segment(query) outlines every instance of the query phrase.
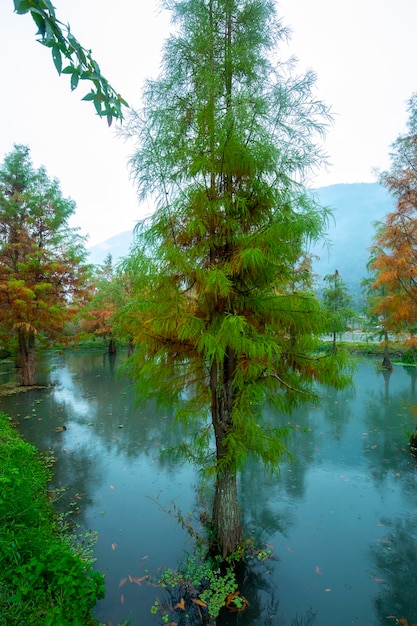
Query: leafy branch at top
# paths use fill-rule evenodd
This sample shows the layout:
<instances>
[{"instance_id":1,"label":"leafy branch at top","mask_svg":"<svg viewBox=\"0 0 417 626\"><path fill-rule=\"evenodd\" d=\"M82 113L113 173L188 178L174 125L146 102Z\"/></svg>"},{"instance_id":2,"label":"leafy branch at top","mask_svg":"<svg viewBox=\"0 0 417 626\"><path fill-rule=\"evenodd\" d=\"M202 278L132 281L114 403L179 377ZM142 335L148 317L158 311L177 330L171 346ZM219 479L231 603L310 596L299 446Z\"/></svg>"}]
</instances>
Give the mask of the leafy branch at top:
<instances>
[{"instance_id":1,"label":"leafy branch at top","mask_svg":"<svg viewBox=\"0 0 417 626\"><path fill-rule=\"evenodd\" d=\"M70 74L71 90L76 90L80 80L91 80L91 91L84 96L83 100L92 101L98 115L107 118L109 127L114 119L123 120L122 106L129 106L121 95L117 93L102 74L99 65L93 58L90 50L85 49L72 34L69 25L65 25L57 19L54 8L50 0L14 0L15 12L19 14L30 13L38 29L37 33L39 37L38 41L43 45L51 49L53 61L58 73Z\"/></svg>"}]
</instances>

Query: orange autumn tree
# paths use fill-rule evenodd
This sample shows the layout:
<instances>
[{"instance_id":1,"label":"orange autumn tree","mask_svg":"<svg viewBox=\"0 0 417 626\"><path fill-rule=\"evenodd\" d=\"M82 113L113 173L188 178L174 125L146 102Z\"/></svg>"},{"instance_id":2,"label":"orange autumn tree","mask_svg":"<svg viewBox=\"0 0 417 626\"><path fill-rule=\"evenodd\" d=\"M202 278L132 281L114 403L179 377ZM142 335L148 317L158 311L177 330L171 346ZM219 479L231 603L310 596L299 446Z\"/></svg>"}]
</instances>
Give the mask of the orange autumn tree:
<instances>
[{"instance_id":1,"label":"orange autumn tree","mask_svg":"<svg viewBox=\"0 0 417 626\"><path fill-rule=\"evenodd\" d=\"M407 133L399 137L393 145L393 151L391 155L391 170L382 173L381 182L392 194L396 203L395 210L387 215L383 227L379 229L375 242L376 255L371 267L377 274L373 287L385 294L380 299L375 312L383 314L387 330L397 332L403 330L409 333L408 345L415 346L417 342L415 331L417 315L417 94L414 94L408 104L409 116Z\"/></svg>"},{"instance_id":2,"label":"orange autumn tree","mask_svg":"<svg viewBox=\"0 0 417 626\"><path fill-rule=\"evenodd\" d=\"M104 262L96 268L95 275L89 288L89 296L87 304L80 312L78 316L78 327L81 332L96 335L94 336L102 337L104 341L108 341L108 350L109 354L116 354L116 340L115 315L126 299L124 295L126 291L125 282L118 269L114 267L113 262L112 255L109 253L104 260Z\"/></svg>"},{"instance_id":3,"label":"orange autumn tree","mask_svg":"<svg viewBox=\"0 0 417 626\"><path fill-rule=\"evenodd\" d=\"M57 180L48 178L45 168L34 169L27 146L16 145L13 151L6 156L0 168L0 339L5 343L10 343L11 337L15 337L22 385L33 385L35 381L36 340L48 342L62 336L77 307L78 301L83 296L86 277L90 268L85 264L86 253L83 239L75 229L69 227L68 221L75 209L75 204L72 200L64 198Z\"/></svg>"}]
</instances>

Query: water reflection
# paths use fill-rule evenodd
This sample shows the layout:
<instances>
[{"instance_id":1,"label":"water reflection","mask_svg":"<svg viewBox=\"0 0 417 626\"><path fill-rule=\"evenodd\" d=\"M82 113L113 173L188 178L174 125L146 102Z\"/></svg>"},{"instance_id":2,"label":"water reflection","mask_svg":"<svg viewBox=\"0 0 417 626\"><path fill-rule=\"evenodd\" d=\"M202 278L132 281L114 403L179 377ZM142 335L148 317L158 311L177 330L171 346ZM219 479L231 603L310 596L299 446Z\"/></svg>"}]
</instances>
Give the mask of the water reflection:
<instances>
[{"instance_id":1,"label":"water reflection","mask_svg":"<svg viewBox=\"0 0 417 626\"><path fill-rule=\"evenodd\" d=\"M279 476L267 476L252 458L240 475L240 494L247 532L256 542L271 544L273 557L247 571L242 591L251 604L243 614L222 614L217 625L334 626L362 625L386 626L402 615L417 623L417 600L412 581L416 581L417 521L417 476L415 460L408 454L407 433L415 428L416 378L415 369L398 367L387 377L370 363L360 363L353 388L340 392L323 388L320 406L305 406L290 417L264 407L268 421L283 426L290 422L295 427L287 443L295 460L283 460ZM184 551L192 550L192 542L175 519L175 506L185 513L210 506L211 489L202 490L198 470L161 451L179 448L187 436L180 425L174 423L172 414L151 404L142 409L136 408L129 382L118 374L123 355L111 360L107 354L70 354L48 356L39 377L48 386L0 400L0 408L14 416L23 435L43 450L53 451L57 459L52 486L65 489L61 505L67 508L70 504L82 529L99 531L96 552L98 569L106 571L107 597L97 606L97 616L103 623L115 625L130 617L132 626L151 626L160 622L148 611L160 591L146 584L145 574L162 566L174 567ZM13 378L13 364L1 364L1 381Z\"/></svg>"},{"instance_id":2,"label":"water reflection","mask_svg":"<svg viewBox=\"0 0 417 626\"><path fill-rule=\"evenodd\" d=\"M379 576L377 580L380 586L380 591L375 600L375 605L381 624L392 625L391 615L407 617L409 624L415 623L417 619L415 582L417 578L417 521L414 517L392 518L383 518L380 525L385 528L386 533L379 543L372 546L370 552Z\"/></svg>"}]
</instances>

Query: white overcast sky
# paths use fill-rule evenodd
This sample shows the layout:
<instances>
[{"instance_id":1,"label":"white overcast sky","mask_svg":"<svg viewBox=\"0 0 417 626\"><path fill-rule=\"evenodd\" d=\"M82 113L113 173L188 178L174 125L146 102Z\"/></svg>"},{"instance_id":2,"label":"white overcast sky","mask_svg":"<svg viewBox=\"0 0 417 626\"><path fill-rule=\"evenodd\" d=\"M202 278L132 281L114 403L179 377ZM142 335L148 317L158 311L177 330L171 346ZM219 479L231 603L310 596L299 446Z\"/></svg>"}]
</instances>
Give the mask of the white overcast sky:
<instances>
[{"instance_id":1,"label":"white overcast sky","mask_svg":"<svg viewBox=\"0 0 417 626\"><path fill-rule=\"evenodd\" d=\"M388 167L390 144L405 130L407 118L406 102L417 88L417 0L281 0L278 4L278 14L293 32L289 48L281 50L283 59L293 52L298 58L300 71L311 67L317 74L317 96L331 108L335 122L328 133L324 148L329 157L330 167L315 176L314 187L346 182L375 182L374 168ZM52 62L50 51L36 42L34 25L29 15L19 16L13 13L13 0L0 0L0 161L18 143L29 145L34 166L45 165L49 175L59 178L64 195L74 199L78 209L70 224L89 236L88 245L93 245L134 226L152 207L138 206L133 184L129 177L127 160L132 148L116 137L105 121L98 118L91 103L81 101L88 84L71 93L68 76L58 77ZM72 31L83 45L91 49L105 76L133 107L139 108L143 79L157 75L162 44L169 31L169 15L158 11L158 0L53 0L59 19L71 24Z\"/></svg>"}]
</instances>

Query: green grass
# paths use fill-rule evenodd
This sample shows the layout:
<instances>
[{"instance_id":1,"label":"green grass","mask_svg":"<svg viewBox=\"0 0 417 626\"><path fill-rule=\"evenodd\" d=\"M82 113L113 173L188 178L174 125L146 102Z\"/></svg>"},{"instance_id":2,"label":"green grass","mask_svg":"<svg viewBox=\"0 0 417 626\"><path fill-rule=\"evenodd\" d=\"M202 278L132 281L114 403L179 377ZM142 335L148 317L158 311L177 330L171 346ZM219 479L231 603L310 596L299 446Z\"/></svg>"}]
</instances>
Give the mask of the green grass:
<instances>
[{"instance_id":1,"label":"green grass","mask_svg":"<svg viewBox=\"0 0 417 626\"><path fill-rule=\"evenodd\" d=\"M337 347L347 349L352 355L359 356L379 356L383 357L385 348L383 342L337 341ZM410 349L398 342L392 342L389 346L389 353L391 358L400 358ZM332 348L332 343L329 341L322 341L319 347L319 350L324 353L330 351Z\"/></svg>"},{"instance_id":2,"label":"green grass","mask_svg":"<svg viewBox=\"0 0 417 626\"><path fill-rule=\"evenodd\" d=\"M95 623L91 616L91 611L97 600L104 595L104 577L93 569L91 556L77 542L66 533L47 496L46 486L50 478L50 470L35 447L23 441L9 423L8 417L0 412L0 625L14 626L26 624L48 626L83 626Z\"/></svg>"}]
</instances>

